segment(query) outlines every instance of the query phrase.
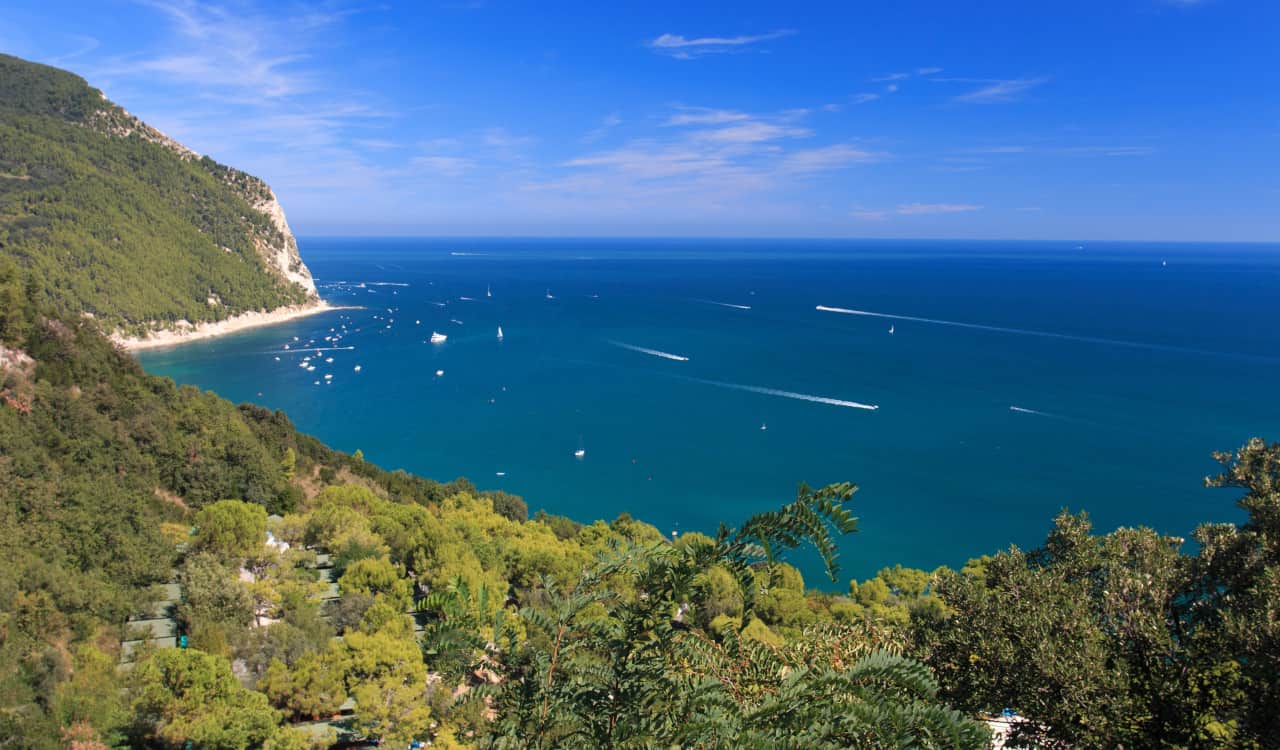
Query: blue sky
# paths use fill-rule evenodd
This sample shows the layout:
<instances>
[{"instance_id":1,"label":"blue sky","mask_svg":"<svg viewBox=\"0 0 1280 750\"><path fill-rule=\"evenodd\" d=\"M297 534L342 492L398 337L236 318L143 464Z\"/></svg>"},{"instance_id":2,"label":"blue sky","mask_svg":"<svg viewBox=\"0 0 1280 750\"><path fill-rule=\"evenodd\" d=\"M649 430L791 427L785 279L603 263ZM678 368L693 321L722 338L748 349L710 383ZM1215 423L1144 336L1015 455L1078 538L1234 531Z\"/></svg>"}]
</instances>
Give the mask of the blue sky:
<instances>
[{"instance_id":1,"label":"blue sky","mask_svg":"<svg viewBox=\"0 0 1280 750\"><path fill-rule=\"evenodd\" d=\"M275 188L300 234L808 236L1280 241L1280 4L1272 0L930 1L811 3L513 3L494 0L345 3L8 0L0 11L0 50L74 70L128 109L200 152L263 177Z\"/></svg>"}]
</instances>

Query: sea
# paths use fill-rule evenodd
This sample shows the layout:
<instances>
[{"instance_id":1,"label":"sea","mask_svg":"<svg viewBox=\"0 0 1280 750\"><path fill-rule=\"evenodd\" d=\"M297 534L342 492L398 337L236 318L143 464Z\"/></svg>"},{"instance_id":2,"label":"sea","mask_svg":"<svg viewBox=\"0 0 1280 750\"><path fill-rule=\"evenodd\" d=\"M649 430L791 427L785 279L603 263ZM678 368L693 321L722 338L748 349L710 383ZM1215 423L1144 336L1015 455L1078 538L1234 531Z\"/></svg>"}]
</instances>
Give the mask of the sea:
<instances>
[{"instance_id":1,"label":"sea","mask_svg":"<svg viewBox=\"0 0 1280 750\"><path fill-rule=\"evenodd\" d=\"M789 554L811 587L837 591L892 564L929 569L1009 548L1040 546L1061 510L1088 513L1098 532L1140 525L1188 539L1200 522L1243 522L1237 491L1204 488L1217 451L1232 451L1253 436L1280 439L1280 245L1079 242L672 239L510 239L302 237L300 248L325 300L348 309L138 355L147 371L287 413L301 430L383 466L445 480L464 475L481 488L519 493L530 507L588 522L628 513L669 533L715 530L795 500L799 486L851 481L859 487L849 504L860 530L840 541L840 573L833 583L811 551Z\"/></svg>"}]
</instances>

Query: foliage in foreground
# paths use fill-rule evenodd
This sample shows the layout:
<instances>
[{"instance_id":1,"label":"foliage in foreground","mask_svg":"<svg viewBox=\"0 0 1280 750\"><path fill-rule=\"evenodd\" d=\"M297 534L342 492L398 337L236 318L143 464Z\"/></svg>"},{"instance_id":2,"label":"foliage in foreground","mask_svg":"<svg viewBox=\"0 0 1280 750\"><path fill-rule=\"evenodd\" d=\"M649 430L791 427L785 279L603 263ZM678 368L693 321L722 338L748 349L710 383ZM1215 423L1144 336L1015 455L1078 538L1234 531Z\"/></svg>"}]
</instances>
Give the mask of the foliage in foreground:
<instances>
[{"instance_id":1,"label":"foliage in foreground","mask_svg":"<svg viewBox=\"0 0 1280 750\"><path fill-rule=\"evenodd\" d=\"M916 617L918 637L928 661L946 687L943 694L962 708L991 711L1008 705L1031 719L1019 727L1026 738L1081 747L1269 748L1280 742L1280 445L1255 439L1233 454L1217 454L1224 470L1206 484L1243 492L1238 505L1249 514L1246 524L1204 524L1194 534L1199 550L1191 555L1180 552L1182 541L1141 527L1093 537L1086 516L1061 515L1043 547L1028 553L1015 549L980 561L963 572L941 574L935 588L948 613L945 617Z\"/></svg>"},{"instance_id":2,"label":"foliage in foreground","mask_svg":"<svg viewBox=\"0 0 1280 750\"><path fill-rule=\"evenodd\" d=\"M810 541L822 552L834 576L834 534L853 530L853 519L843 505L855 489L846 483L812 491L802 487L799 499L778 511L752 517L736 532L725 529L714 539L694 535L676 544L657 543L620 550L584 575L570 591L561 591L552 580L543 583L546 606L520 610L526 642L519 643L511 630L501 642L495 667L503 679L496 689L475 691L473 697L492 697L497 717L482 745L495 748L593 747L808 748L880 747L979 748L988 744L987 728L936 701L938 688L927 668L910 659L885 650L849 654L850 643L866 646L870 640L846 629L811 631L788 643L752 635L754 596L747 596L740 620L722 617L706 630L695 624L709 570L728 569L743 580L743 591L767 590L772 554Z\"/></svg>"}]
</instances>

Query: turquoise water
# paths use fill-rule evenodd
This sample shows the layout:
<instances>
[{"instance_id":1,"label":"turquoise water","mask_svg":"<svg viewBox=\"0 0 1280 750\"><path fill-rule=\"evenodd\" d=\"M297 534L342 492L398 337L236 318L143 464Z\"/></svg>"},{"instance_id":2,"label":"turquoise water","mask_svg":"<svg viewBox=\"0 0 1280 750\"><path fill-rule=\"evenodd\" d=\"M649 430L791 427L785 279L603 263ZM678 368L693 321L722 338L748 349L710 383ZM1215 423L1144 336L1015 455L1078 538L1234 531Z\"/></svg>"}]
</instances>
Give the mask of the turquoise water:
<instances>
[{"instance_id":1,"label":"turquoise water","mask_svg":"<svg viewBox=\"0 0 1280 750\"><path fill-rule=\"evenodd\" d=\"M302 251L329 302L366 306L140 356L147 370L287 412L301 429L380 464L446 480L463 474L482 486L523 494L531 506L589 521L626 511L667 531L714 528L793 499L798 484L852 480L861 487L852 504L863 529L842 544L842 578L867 577L883 565L952 566L1012 544L1037 546L1061 507L1088 510L1099 529L1141 524L1186 537L1200 521L1240 520L1229 493L1201 488L1214 450L1229 450L1253 435L1280 437L1280 250L1278 246L867 241L354 239L303 238ZM300 345L344 332L343 338L308 371L298 367ZM798 558L809 584L822 584L813 558ZM818 305L898 317L818 311ZM425 343L433 330L449 336L444 344Z\"/></svg>"}]
</instances>

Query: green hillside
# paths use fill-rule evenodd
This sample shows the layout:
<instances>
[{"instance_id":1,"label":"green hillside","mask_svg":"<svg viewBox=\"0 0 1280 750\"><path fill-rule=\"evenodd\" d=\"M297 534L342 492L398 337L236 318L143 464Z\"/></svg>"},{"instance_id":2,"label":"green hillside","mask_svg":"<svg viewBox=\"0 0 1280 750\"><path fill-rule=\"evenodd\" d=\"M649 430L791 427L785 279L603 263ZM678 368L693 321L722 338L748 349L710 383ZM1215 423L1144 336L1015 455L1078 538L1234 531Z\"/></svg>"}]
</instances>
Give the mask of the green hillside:
<instances>
[{"instance_id":1,"label":"green hillside","mask_svg":"<svg viewBox=\"0 0 1280 750\"><path fill-rule=\"evenodd\" d=\"M310 292L273 271L265 258L289 252L292 244L267 215L253 207L272 198L262 181L187 152L109 101L74 74L0 54L0 252L21 264L36 300L65 315L92 314L109 330L138 334L152 321L163 327L182 319L192 322L220 320L237 313L306 302Z\"/></svg>"}]
</instances>

